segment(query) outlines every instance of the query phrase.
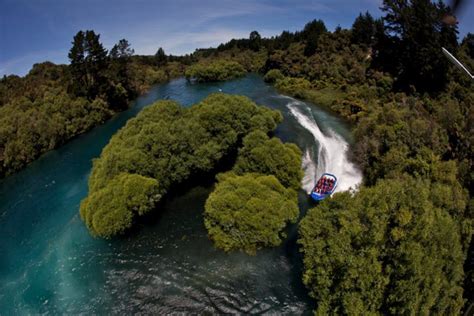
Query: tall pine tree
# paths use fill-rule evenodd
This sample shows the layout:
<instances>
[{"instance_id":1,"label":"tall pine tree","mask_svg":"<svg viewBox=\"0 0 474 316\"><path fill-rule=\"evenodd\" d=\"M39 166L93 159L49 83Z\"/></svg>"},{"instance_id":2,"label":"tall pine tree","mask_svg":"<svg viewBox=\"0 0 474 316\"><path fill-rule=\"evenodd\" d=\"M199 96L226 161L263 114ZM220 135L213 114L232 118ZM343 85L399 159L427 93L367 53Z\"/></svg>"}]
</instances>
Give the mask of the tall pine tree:
<instances>
[{"instance_id":1,"label":"tall pine tree","mask_svg":"<svg viewBox=\"0 0 474 316\"><path fill-rule=\"evenodd\" d=\"M108 61L107 52L99 41L100 35L91 30L87 30L86 32L80 31L75 35L72 43L73 45L68 55L70 62L71 73L73 81L71 85L74 93L79 96L85 96L90 99L93 99L101 93L105 92L107 88L107 82L106 73L108 66Z\"/></svg>"},{"instance_id":2,"label":"tall pine tree","mask_svg":"<svg viewBox=\"0 0 474 316\"><path fill-rule=\"evenodd\" d=\"M375 41L376 26L376 22L368 11L363 15L361 12L354 22L352 28L351 39L352 43L364 45L368 47L372 47Z\"/></svg>"},{"instance_id":3,"label":"tall pine tree","mask_svg":"<svg viewBox=\"0 0 474 316\"><path fill-rule=\"evenodd\" d=\"M86 96L86 77L85 54L85 46L84 48L85 35L83 31L79 31L73 38L72 47L69 52L68 57L70 61L70 70L72 78L71 86L72 93L78 96Z\"/></svg>"},{"instance_id":4,"label":"tall pine tree","mask_svg":"<svg viewBox=\"0 0 474 316\"><path fill-rule=\"evenodd\" d=\"M447 71L450 64L443 55L441 49L444 45L454 50L457 46L457 26L442 24L441 19L450 10L442 2L434 3L429 0L384 0L382 9L386 14L384 18L385 26L387 31L386 35L392 38L393 46L388 48L397 52L392 57L396 57L397 65L394 72L398 87L405 90L413 88L421 92L435 92L443 89L447 81Z\"/></svg>"}]
</instances>

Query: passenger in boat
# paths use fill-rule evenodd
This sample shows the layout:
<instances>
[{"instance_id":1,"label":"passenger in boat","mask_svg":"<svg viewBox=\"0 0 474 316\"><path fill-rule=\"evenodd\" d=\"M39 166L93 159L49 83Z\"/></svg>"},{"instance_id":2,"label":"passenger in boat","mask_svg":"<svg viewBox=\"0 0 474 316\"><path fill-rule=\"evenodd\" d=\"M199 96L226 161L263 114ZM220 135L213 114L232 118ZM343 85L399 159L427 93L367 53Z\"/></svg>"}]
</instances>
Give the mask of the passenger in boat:
<instances>
[{"instance_id":1,"label":"passenger in boat","mask_svg":"<svg viewBox=\"0 0 474 316\"><path fill-rule=\"evenodd\" d=\"M328 190L329 191L332 189L333 185L333 179L329 179Z\"/></svg>"},{"instance_id":2,"label":"passenger in boat","mask_svg":"<svg viewBox=\"0 0 474 316\"><path fill-rule=\"evenodd\" d=\"M314 191L317 193L321 192L320 191L321 186L321 182L319 181L316 186Z\"/></svg>"}]
</instances>

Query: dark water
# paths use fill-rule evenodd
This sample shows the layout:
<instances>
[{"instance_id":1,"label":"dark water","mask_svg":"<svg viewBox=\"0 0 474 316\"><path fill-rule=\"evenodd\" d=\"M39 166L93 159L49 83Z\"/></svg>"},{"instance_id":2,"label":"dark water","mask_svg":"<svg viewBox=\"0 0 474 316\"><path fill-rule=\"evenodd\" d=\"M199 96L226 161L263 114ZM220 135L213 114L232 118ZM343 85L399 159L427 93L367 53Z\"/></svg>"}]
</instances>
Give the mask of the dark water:
<instances>
[{"instance_id":1,"label":"dark water","mask_svg":"<svg viewBox=\"0 0 474 316\"><path fill-rule=\"evenodd\" d=\"M59 149L48 153L23 171L0 182L0 315L16 314L125 313L162 313L179 312L202 313L275 313L298 314L311 312L312 304L301 281L301 259L298 255L296 244L296 226L290 227L289 239L280 247L261 251L254 257L239 253L226 254L213 248L207 237L202 218L203 206L207 196L212 189L209 185L193 188L170 200L159 218L152 220L130 236L121 240L105 241L90 237L78 214L79 202L87 195L87 179L91 166L91 159L97 156L113 134L145 106L158 99L169 98L188 106L217 91L247 95L258 103L279 109L285 114L285 121L278 128L277 135L285 141L297 142L305 151L317 153L317 144L312 134L289 114L287 104L295 101L279 95L255 74L238 80L215 84L190 84L181 79L156 87L148 94L138 99L132 108ZM316 107L312 107L312 116L323 132L332 131L346 140L349 134L346 127L335 117ZM301 192L301 209L304 214L308 203L305 194Z\"/></svg>"}]
</instances>

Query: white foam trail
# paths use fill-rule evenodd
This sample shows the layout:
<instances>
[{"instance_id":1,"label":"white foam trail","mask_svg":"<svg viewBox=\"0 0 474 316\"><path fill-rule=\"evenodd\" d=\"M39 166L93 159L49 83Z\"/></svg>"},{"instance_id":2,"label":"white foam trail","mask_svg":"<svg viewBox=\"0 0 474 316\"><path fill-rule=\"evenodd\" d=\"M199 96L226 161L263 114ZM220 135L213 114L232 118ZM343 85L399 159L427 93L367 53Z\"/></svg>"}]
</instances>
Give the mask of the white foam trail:
<instances>
[{"instance_id":1,"label":"white foam trail","mask_svg":"<svg viewBox=\"0 0 474 316\"><path fill-rule=\"evenodd\" d=\"M302 168L304 171L304 175L302 181L302 188L309 193L315 185L316 165L312 156L310 150L306 149L303 156L302 161Z\"/></svg>"},{"instance_id":2,"label":"white foam trail","mask_svg":"<svg viewBox=\"0 0 474 316\"><path fill-rule=\"evenodd\" d=\"M318 148L317 167L315 164L308 149L305 152L303 159L303 167L305 174L302 183L303 189L309 193L314 186L317 179L325 172L334 174L338 179L338 184L335 192L347 191L351 189L357 189L357 187L362 181L362 174L348 158L348 151L349 145L341 136L331 131L331 135L327 135L323 134L313 117L310 108L304 103L297 101L291 101L287 106L291 114L295 117L299 124L310 132L319 145Z\"/></svg>"}]
</instances>

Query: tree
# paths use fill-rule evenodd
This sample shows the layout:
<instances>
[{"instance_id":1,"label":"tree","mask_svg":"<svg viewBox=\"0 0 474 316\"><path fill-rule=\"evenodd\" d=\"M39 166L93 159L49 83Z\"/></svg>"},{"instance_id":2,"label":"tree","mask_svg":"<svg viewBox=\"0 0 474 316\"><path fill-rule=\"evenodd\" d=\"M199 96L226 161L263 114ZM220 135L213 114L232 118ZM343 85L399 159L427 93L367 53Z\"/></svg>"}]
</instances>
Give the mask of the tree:
<instances>
[{"instance_id":1,"label":"tree","mask_svg":"<svg viewBox=\"0 0 474 316\"><path fill-rule=\"evenodd\" d=\"M445 87L447 80L447 71L449 63L441 52L441 46L457 47L456 39L457 25L449 25L442 24L441 19L449 10L442 2L433 3L429 0L418 0L406 1L384 0L382 9L386 14L384 18L389 35L395 38L397 54L393 54L399 62L396 70L397 80L397 86L402 89L409 89L411 85L420 91L438 91Z\"/></svg>"},{"instance_id":2,"label":"tree","mask_svg":"<svg viewBox=\"0 0 474 316\"><path fill-rule=\"evenodd\" d=\"M112 49L110 50L109 55L112 59L122 58L126 58L131 57L134 53L134 49L132 49L130 43L125 39L121 39L118 43L114 45Z\"/></svg>"},{"instance_id":3,"label":"tree","mask_svg":"<svg viewBox=\"0 0 474 316\"><path fill-rule=\"evenodd\" d=\"M155 59L157 64L160 65L162 65L166 63L167 61L167 57L162 47L160 47L157 51L155 55Z\"/></svg>"},{"instance_id":4,"label":"tree","mask_svg":"<svg viewBox=\"0 0 474 316\"><path fill-rule=\"evenodd\" d=\"M242 250L250 254L255 254L257 250L263 247L278 246L281 242L285 235L283 231L288 222L295 222L299 212L296 192L290 189L285 189L281 183L272 175L247 174L240 176L231 173L219 175L216 187L207 200L205 206L204 221L210 238L214 243L216 247L225 251Z\"/></svg>"},{"instance_id":5,"label":"tree","mask_svg":"<svg viewBox=\"0 0 474 316\"><path fill-rule=\"evenodd\" d=\"M271 69L266 73L264 77L264 81L269 83L274 84L279 80L280 80L284 79L284 76L279 69Z\"/></svg>"},{"instance_id":6,"label":"tree","mask_svg":"<svg viewBox=\"0 0 474 316\"><path fill-rule=\"evenodd\" d=\"M68 55L70 62L70 68L73 81L71 86L74 94L79 96L80 95L86 95L86 77L85 54L86 55L84 41L85 43L85 34L83 31L79 31L73 38L72 47Z\"/></svg>"},{"instance_id":7,"label":"tree","mask_svg":"<svg viewBox=\"0 0 474 316\"><path fill-rule=\"evenodd\" d=\"M254 51L256 51L260 50L261 45L262 41L260 34L256 31L252 31L249 36L249 48Z\"/></svg>"},{"instance_id":8,"label":"tree","mask_svg":"<svg viewBox=\"0 0 474 316\"><path fill-rule=\"evenodd\" d=\"M263 131L255 131L246 136L243 141L243 146L239 151L239 155L233 170L236 174L253 173L257 173L270 175L274 175L280 182L283 186L292 188L297 191L301 186L301 180L303 176L303 172L301 168L302 160L302 151L294 144L284 144L277 138L269 138Z\"/></svg>"},{"instance_id":9,"label":"tree","mask_svg":"<svg viewBox=\"0 0 474 316\"><path fill-rule=\"evenodd\" d=\"M302 37L306 44L304 52L305 56L309 56L313 55L316 51L318 46L319 37L323 34L327 32L327 28L322 20L313 20L305 25L304 29L302 32Z\"/></svg>"},{"instance_id":10,"label":"tree","mask_svg":"<svg viewBox=\"0 0 474 316\"><path fill-rule=\"evenodd\" d=\"M316 299L316 314L325 314L329 313L366 315L371 314L405 315L412 314L459 314L462 304L463 255L457 223L446 210L435 205L430 198L433 187L426 181L404 178L396 180L385 180L370 188L362 188L354 197L349 193L338 194L308 212L300 225L300 237L299 242L302 246L305 270L302 279L310 291L311 296Z\"/></svg>"},{"instance_id":11,"label":"tree","mask_svg":"<svg viewBox=\"0 0 474 316\"><path fill-rule=\"evenodd\" d=\"M88 97L92 101L99 93L107 91L107 82L105 73L108 67L107 52L100 42L100 35L88 29L86 32L80 31L75 35L72 43L73 45L68 55L71 64L72 86L72 90L79 96L83 95Z\"/></svg>"},{"instance_id":12,"label":"tree","mask_svg":"<svg viewBox=\"0 0 474 316\"><path fill-rule=\"evenodd\" d=\"M361 44L371 48L374 43L376 28L375 21L368 11L364 14L363 16L361 12L353 23L352 28L351 39L352 43Z\"/></svg>"},{"instance_id":13,"label":"tree","mask_svg":"<svg viewBox=\"0 0 474 316\"><path fill-rule=\"evenodd\" d=\"M220 60L216 60L210 63L197 63L191 66L186 70L185 75L188 80L193 79L199 82L208 82L229 80L235 78L243 76L246 72L243 66L237 62L233 61Z\"/></svg>"},{"instance_id":14,"label":"tree","mask_svg":"<svg viewBox=\"0 0 474 316\"><path fill-rule=\"evenodd\" d=\"M134 50L131 47L130 43L125 39L121 39L117 44L115 44L109 53L110 58L109 73L109 79L112 83L109 87L107 94L109 102L115 109L122 110L126 108L128 104L127 100L135 96L130 79L129 69L130 57L134 54Z\"/></svg>"},{"instance_id":15,"label":"tree","mask_svg":"<svg viewBox=\"0 0 474 316\"><path fill-rule=\"evenodd\" d=\"M467 51L470 58L474 59L474 35L473 33L469 33L463 38L462 45L467 47Z\"/></svg>"},{"instance_id":16,"label":"tree","mask_svg":"<svg viewBox=\"0 0 474 316\"><path fill-rule=\"evenodd\" d=\"M80 210L81 218L85 221L91 232L94 236L100 236L104 238L109 238L123 233L132 226L135 216L141 216L152 210L156 202L161 198L158 181L154 179L135 174L121 173L110 181L105 187L98 190L82 201Z\"/></svg>"},{"instance_id":17,"label":"tree","mask_svg":"<svg viewBox=\"0 0 474 316\"><path fill-rule=\"evenodd\" d=\"M104 92L107 88L107 83L106 72L108 65L107 51L100 42L100 35L95 33L94 31L88 30L85 35L85 50L87 53L85 57L85 62L87 69L88 86L89 88L88 95L90 99L95 98L99 93Z\"/></svg>"}]
</instances>

